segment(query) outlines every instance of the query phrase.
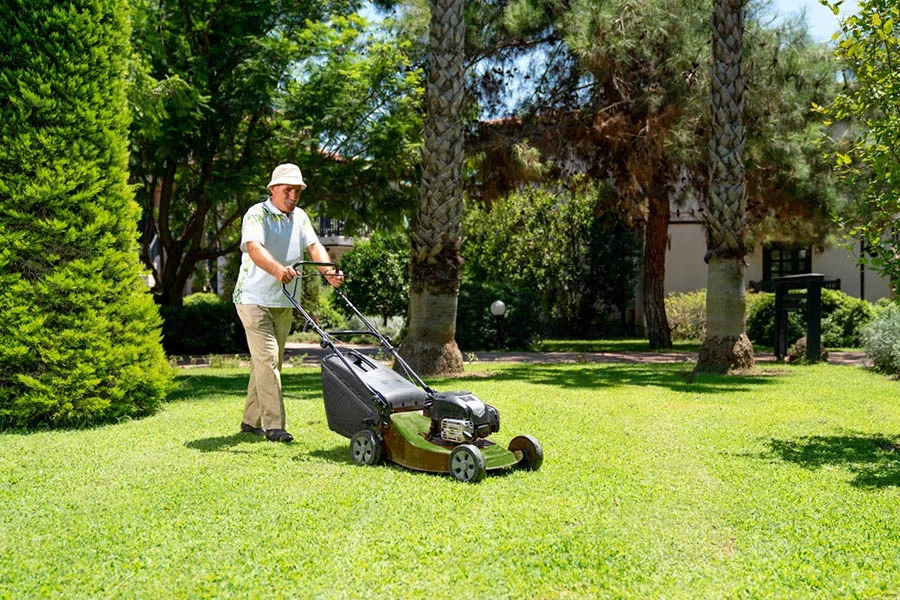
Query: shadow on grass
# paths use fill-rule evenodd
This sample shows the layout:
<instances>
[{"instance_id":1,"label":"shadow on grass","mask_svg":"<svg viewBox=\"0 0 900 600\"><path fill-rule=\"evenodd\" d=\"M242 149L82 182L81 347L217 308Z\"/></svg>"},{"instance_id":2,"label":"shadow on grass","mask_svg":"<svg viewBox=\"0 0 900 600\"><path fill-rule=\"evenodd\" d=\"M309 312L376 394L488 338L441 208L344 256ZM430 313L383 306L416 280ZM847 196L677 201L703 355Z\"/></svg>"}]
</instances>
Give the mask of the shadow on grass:
<instances>
[{"instance_id":1,"label":"shadow on grass","mask_svg":"<svg viewBox=\"0 0 900 600\"><path fill-rule=\"evenodd\" d=\"M214 452L223 451L240 452L231 448L241 444L265 442L264 437L249 433L240 432L225 436L221 436L201 439L188 442L184 446L203 452Z\"/></svg>"},{"instance_id":2,"label":"shadow on grass","mask_svg":"<svg viewBox=\"0 0 900 600\"><path fill-rule=\"evenodd\" d=\"M855 474L852 485L863 488L900 487L900 444L888 436L873 434L850 434L830 436L812 436L786 440L770 440L768 444L769 448L769 456L813 470L826 466L835 466L847 468Z\"/></svg>"},{"instance_id":3,"label":"shadow on grass","mask_svg":"<svg viewBox=\"0 0 900 600\"><path fill-rule=\"evenodd\" d=\"M249 377L249 373L227 373L214 369L204 370L196 369L176 376L177 389L169 395L167 401L172 402L191 400L202 400L221 396L242 395L246 394ZM321 400L321 380L319 372L306 370L301 372L286 371L282 373L283 392L285 397L294 400Z\"/></svg>"},{"instance_id":4,"label":"shadow on grass","mask_svg":"<svg viewBox=\"0 0 900 600\"><path fill-rule=\"evenodd\" d=\"M307 456L337 463L352 463L349 451L349 439L348 443L336 446L329 449L319 449L309 452ZM293 459L297 461L305 460L306 456L296 457Z\"/></svg>"},{"instance_id":5,"label":"shadow on grass","mask_svg":"<svg viewBox=\"0 0 900 600\"><path fill-rule=\"evenodd\" d=\"M539 366L524 364L509 367L491 377L498 381L511 380L569 388L609 388L623 386L663 387L679 392L706 394L751 392L762 386L773 383L772 375L692 375L690 364L610 364L593 363L577 366Z\"/></svg>"}]
</instances>

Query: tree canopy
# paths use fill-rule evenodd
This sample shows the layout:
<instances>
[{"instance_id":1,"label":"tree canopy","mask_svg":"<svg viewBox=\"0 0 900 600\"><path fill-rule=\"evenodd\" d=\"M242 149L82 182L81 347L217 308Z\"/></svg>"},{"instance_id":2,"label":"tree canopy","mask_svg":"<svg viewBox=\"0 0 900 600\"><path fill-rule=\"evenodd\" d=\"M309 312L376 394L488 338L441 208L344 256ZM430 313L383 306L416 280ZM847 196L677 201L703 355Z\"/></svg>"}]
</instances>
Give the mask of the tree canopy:
<instances>
[{"instance_id":1,"label":"tree canopy","mask_svg":"<svg viewBox=\"0 0 900 600\"><path fill-rule=\"evenodd\" d=\"M482 123L472 137L478 176L473 181L475 195L509 191L525 181L567 179L583 172L597 180L613 179L620 197L622 211L645 231L644 276L645 309L653 345L666 345L663 290L665 246L671 202L705 202L707 193L709 112L710 5L650 0L577 1L565 4L535 0L516 0L499 9L504 18L484 21L487 33L472 37L472 43L498 67L481 69L477 88L485 105L494 106L503 87L495 83L508 71L522 68L523 57L534 57L525 73L534 84L518 94L517 116ZM813 43L801 22L792 21L772 28L763 2L750 4L745 41L747 93L745 116L749 219L757 241L785 236L822 239L827 230L829 210L834 196L828 184L829 170L821 159L816 140L823 125L808 110L809 103L833 97L835 64L826 47Z\"/></svg>"},{"instance_id":2,"label":"tree canopy","mask_svg":"<svg viewBox=\"0 0 900 600\"><path fill-rule=\"evenodd\" d=\"M281 161L300 164L309 186L301 201L305 207L347 220L347 226L392 220L413 203L418 172L420 69L413 59L413 42L392 37L388 20L376 31L356 13L358 2L338 0L332 2L257 0L212 3L198 0L134 0L132 103L135 113L131 173L140 186L138 196L144 210L143 259L154 271L156 293L162 303L180 304L184 287L197 263L236 251L241 217L248 206L266 197L265 185L272 168Z\"/></svg>"},{"instance_id":3,"label":"tree canopy","mask_svg":"<svg viewBox=\"0 0 900 600\"><path fill-rule=\"evenodd\" d=\"M894 282L900 281L900 242L897 225L900 214L900 147L900 70L900 7L890 0L860 0L858 13L846 19L842 24L835 54L846 63L844 84L839 95L828 105L813 105L816 110L827 115L833 143L838 147L832 155L835 166L846 186L849 201L840 216L852 235L864 241L866 252L860 258L878 272L890 278ZM839 2L822 2L839 14Z\"/></svg>"}]
</instances>

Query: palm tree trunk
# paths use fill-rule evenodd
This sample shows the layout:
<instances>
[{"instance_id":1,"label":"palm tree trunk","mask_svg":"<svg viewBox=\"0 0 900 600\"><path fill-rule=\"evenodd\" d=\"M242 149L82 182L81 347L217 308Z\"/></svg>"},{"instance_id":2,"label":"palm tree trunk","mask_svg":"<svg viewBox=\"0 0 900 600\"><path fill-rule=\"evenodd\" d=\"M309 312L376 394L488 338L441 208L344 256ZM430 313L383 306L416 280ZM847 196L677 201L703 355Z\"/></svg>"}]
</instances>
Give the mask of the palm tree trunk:
<instances>
[{"instance_id":1,"label":"palm tree trunk","mask_svg":"<svg viewBox=\"0 0 900 600\"><path fill-rule=\"evenodd\" d=\"M400 349L401 356L421 375L431 375L463 371L462 356L455 341L455 329L461 260L459 252L463 201L462 174L464 145L462 115L464 95L464 41L465 37L464 0L432 0L428 63L428 78L425 95L426 110L420 198L411 236L411 269L409 323L408 333Z\"/></svg>"},{"instance_id":2,"label":"palm tree trunk","mask_svg":"<svg viewBox=\"0 0 900 600\"><path fill-rule=\"evenodd\" d=\"M713 19L713 59L711 93L711 121L709 197L704 215L707 231L708 290L707 295L707 337L700 350L696 371L717 372L753 367L754 361L752 345L745 333L745 314L746 302L744 286L745 257L747 253L746 232L746 189L743 160L745 137L743 122L744 94L745 89L742 68L744 17L744 0L715 0Z\"/></svg>"}]
</instances>

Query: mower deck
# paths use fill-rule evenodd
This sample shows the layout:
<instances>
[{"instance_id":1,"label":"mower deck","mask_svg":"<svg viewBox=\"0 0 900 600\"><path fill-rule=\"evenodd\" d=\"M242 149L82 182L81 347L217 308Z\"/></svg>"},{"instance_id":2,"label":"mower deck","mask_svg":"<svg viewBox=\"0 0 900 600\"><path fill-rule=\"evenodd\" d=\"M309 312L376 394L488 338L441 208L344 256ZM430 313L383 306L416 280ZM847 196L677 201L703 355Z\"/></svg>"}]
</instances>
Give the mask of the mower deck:
<instances>
[{"instance_id":1,"label":"mower deck","mask_svg":"<svg viewBox=\"0 0 900 600\"><path fill-rule=\"evenodd\" d=\"M449 469L449 457L455 446L433 443L427 439L432 421L420 411L391 413L391 426L384 431L385 458L404 467L414 470L439 473L447 473ZM485 469L489 471L515 466L522 458L522 451L513 452L488 440L479 440L477 445L484 457Z\"/></svg>"}]
</instances>

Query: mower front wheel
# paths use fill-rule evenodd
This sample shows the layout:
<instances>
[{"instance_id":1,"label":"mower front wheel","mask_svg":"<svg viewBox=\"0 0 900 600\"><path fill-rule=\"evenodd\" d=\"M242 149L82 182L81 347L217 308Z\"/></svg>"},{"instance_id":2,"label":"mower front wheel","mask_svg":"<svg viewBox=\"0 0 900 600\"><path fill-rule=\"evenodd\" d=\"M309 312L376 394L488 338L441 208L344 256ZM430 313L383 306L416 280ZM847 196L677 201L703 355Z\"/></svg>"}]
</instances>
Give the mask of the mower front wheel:
<instances>
[{"instance_id":1,"label":"mower front wheel","mask_svg":"<svg viewBox=\"0 0 900 600\"><path fill-rule=\"evenodd\" d=\"M350 451L351 459L359 465L370 466L379 464L383 456L383 448L381 436L369 429L365 429L357 432L352 436L350 444Z\"/></svg>"},{"instance_id":2,"label":"mower front wheel","mask_svg":"<svg viewBox=\"0 0 900 600\"><path fill-rule=\"evenodd\" d=\"M476 483L480 481L485 477L486 471L484 456L480 449L473 445L469 444L462 444L453 449L450 455L449 462L450 473L456 479L463 482L472 483Z\"/></svg>"},{"instance_id":3,"label":"mower front wheel","mask_svg":"<svg viewBox=\"0 0 900 600\"><path fill-rule=\"evenodd\" d=\"M522 459L517 463L516 467L521 469L535 471L539 469L543 460L543 451L541 446L537 439L529 435L519 435L512 439L508 446L508 450L514 453L518 451L522 452Z\"/></svg>"}]
</instances>

